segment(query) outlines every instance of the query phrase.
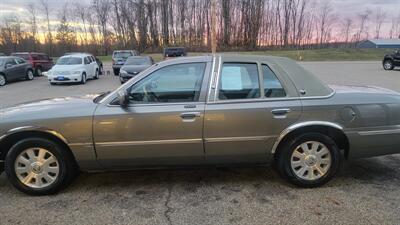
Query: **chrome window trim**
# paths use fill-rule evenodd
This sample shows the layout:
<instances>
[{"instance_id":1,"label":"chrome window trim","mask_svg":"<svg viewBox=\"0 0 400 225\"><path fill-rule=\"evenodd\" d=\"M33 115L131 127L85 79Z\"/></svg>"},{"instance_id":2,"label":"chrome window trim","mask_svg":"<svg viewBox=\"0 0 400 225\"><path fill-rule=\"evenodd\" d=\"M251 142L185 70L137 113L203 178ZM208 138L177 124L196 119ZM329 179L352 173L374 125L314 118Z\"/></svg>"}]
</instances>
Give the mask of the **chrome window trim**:
<instances>
[{"instance_id":1,"label":"chrome window trim","mask_svg":"<svg viewBox=\"0 0 400 225\"><path fill-rule=\"evenodd\" d=\"M282 140L290 133L295 130L301 128L309 126L316 126L314 125L321 126L326 126L330 127L343 131L344 128L340 125L332 122L322 121L306 121L302 122L296 123L290 126L281 132L274 144L271 153L273 154L276 152L277 148Z\"/></svg>"},{"instance_id":2,"label":"chrome window trim","mask_svg":"<svg viewBox=\"0 0 400 225\"><path fill-rule=\"evenodd\" d=\"M196 139L180 139L160 140L156 140L138 141L134 141L114 142L99 142L94 145L104 147L117 146L128 146L147 145L154 145L171 144L175 144L194 143L201 143L204 141L200 138Z\"/></svg>"}]
</instances>

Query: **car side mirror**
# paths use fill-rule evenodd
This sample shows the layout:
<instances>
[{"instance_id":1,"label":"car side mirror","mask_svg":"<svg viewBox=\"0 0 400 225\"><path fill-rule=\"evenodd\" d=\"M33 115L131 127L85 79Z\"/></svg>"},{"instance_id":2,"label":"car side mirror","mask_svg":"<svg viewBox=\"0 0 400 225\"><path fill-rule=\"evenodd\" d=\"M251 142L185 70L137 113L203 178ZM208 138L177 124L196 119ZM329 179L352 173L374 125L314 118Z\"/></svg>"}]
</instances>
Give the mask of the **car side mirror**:
<instances>
[{"instance_id":1,"label":"car side mirror","mask_svg":"<svg viewBox=\"0 0 400 225\"><path fill-rule=\"evenodd\" d=\"M10 68L14 65L10 64L6 64L5 66L6 70L8 68Z\"/></svg>"},{"instance_id":2,"label":"car side mirror","mask_svg":"<svg viewBox=\"0 0 400 225\"><path fill-rule=\"evenodd\" d=\"M127 91L123 90L119 90L117 94L118 94L118 101L121 107L126 107L128 105L129 101L129 99Z\"/></svg>"}]
</instances>

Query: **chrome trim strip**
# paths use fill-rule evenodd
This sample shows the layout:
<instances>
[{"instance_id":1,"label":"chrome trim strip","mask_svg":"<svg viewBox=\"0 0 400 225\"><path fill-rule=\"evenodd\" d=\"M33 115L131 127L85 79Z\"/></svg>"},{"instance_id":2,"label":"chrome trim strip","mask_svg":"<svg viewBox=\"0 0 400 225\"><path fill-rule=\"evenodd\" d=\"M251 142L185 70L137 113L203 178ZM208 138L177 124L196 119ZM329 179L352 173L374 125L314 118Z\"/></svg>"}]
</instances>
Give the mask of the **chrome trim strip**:
<instances>
[{"instance_id":1,"label":"chrome trim strip","mask_svg":"<svg viewBox=\"0 0 400 225\"><path fill-rule=\"evenodd\" d=\"M383 130L367 131L362 131L358 132L359 135L364 136L378 135L395 134L400 134L400 129L391 129L389 130Z\"/></svg>"},{"instance_id":2,"label":"chrome trim strip","mask_svg":"<svg viewBox=\"0 0 400 225\"><path fill-rule=\"evenodd\" d=\"M80 147L78 146L87 147L93 147L93 143L88 143L90 142L86 143L71 143L67 145L72 146L73 146L76 147L74 146Z\"/></svg>"},{"instance_id":3,"label":"chrome trim strip","mask_svg":"<svg viewBox=\"0 0 400 225\"><path fill-rule=\"evenodd\" d=\"M203 140L201 139L174 139L172 140L160 140L140 141L136 141L116 142L103 142L95 143L96 146L106 147L115 146L128 146L147 145L151 145L170 144L175 144L194 143L202 143Z\"/></svg>"},{"instance_id":4,"label":"chrome trim strip","mask_svg":"<svg viewBox=\"0 0 400 225\"><path fill-rule=\"evenodd\" d=\"M211 143L220 142L232 142L249 141L265 141L271 138L277 137L275 136L250 136L248 137L228 137L210 138L205 138L205 142Z\"/></svg>"},{"instance_id":5,"label":"chrome trim strip","mask_svg":"<svg viewBox=\"0 0 400 225\"><path fill-rule=\"evenodd\" d=\"M284 138L287 135L293 131L297 129L309 126L317 125L320 126L326 126L334 128L342 131L343 129L344 128L340 125L335 123L324 121L306 121L304 122L300 122L292 125L287 128L281 132L274 144L271 152L272 152L273 155L276 151L280 143Z\"/></svg>"}]
</instances>

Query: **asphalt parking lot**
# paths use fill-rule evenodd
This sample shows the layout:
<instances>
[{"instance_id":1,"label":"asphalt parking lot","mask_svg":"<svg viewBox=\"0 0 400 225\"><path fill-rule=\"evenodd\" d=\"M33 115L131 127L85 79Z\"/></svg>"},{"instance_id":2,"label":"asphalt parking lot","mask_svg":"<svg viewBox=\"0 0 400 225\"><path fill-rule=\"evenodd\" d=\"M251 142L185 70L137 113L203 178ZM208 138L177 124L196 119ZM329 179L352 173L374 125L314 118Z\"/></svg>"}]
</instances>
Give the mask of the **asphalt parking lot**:
<instances>
[{"instance_id":1,"label":"asphalt parking lot","mask_svg":"<svg viewBox=\"0 0 400 225\"><path fill-rule=\"evenodd\" d=\"M160 224L301 224L400 224L400 155L395 155L343 163L343 167L337 177L325 186L314 189L300 189L285 183L270 166L251 168L224 168L169 170L156 170L80 175L71 186L57 195L41 197L30 197L16 191L8 182L4 174L0 176L0 224ZM377 85L400 92L400 71L383 71L380 62L302 62L305 67L314 72L323 80L331 84ZM0 89L0 108L43 98L86 94L111 90L119 86L119 79L111 75L105 75L96 81L90 81L85 85L64 85L50 86L44 77L35 80L12 83Z\"/></svg>"}]
</instances>

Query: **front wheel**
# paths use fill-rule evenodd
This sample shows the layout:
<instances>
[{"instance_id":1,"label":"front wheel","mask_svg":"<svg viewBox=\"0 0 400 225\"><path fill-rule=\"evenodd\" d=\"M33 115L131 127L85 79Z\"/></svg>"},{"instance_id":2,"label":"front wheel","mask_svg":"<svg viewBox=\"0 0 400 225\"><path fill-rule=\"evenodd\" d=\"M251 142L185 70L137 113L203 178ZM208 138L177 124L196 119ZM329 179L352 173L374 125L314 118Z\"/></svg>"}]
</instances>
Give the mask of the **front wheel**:
<instances>
[{"instance_id":1,"label":"front wheel","mask_svg":"<svg viewBox=\"0 0 400 225\"><path fill-rule=\"evenodd\" d=\"M84 84L85 84L87 80L86 73L83 73L81 77L81 82L79 83Z\"/></svg>"},{"instance_id":2,"label":"front wheel","mask_svg":"<svg viewBox=\"0 0 400 225\"><path fill-rule=\"evenodd\" d=\"M30 195L45 195L55 193L69 183L74 175L75 167L73 159L61 145L49 140L41 138L29 138L21 141L14 145L7 154L5 162L5 170L8 178L13 185L19 190Z\"/></svg>"},{"instance_id":3,"label":"front wheel","mask_svg":"<svg viewBox=\"0 0 400 225\"><path fill-rule=\"evenodd\" d=\"M393 70L394 68L394 66L392 60L388 60L390 59L386 60L383 62L383 68L386 70Z\"/></svg>"},{"instance_id":4,"label":"front wheel","mask_svg":"<svg viewBox=\"0 0 400 225\"><path fill-rule=\"evenodd\" d=\"M277 168L282 176L295 185L309 188L321 186L331 180L340 168L341 158L339 149L334 141L328 136L318 133L306 133L293 138L285 142L284 146L277 152L276 162Z\"/></svg>"},{"instance_id":5,"label":"front wheel","mask_svg":"<svg viewBox=\"0 0 400 225\"><path fill-rule=\"evenodd\" d=\"M1 74L0 75L0 86L2 86L6 85L7 81L5 75Z\"/></svg>"}]
</instances>

